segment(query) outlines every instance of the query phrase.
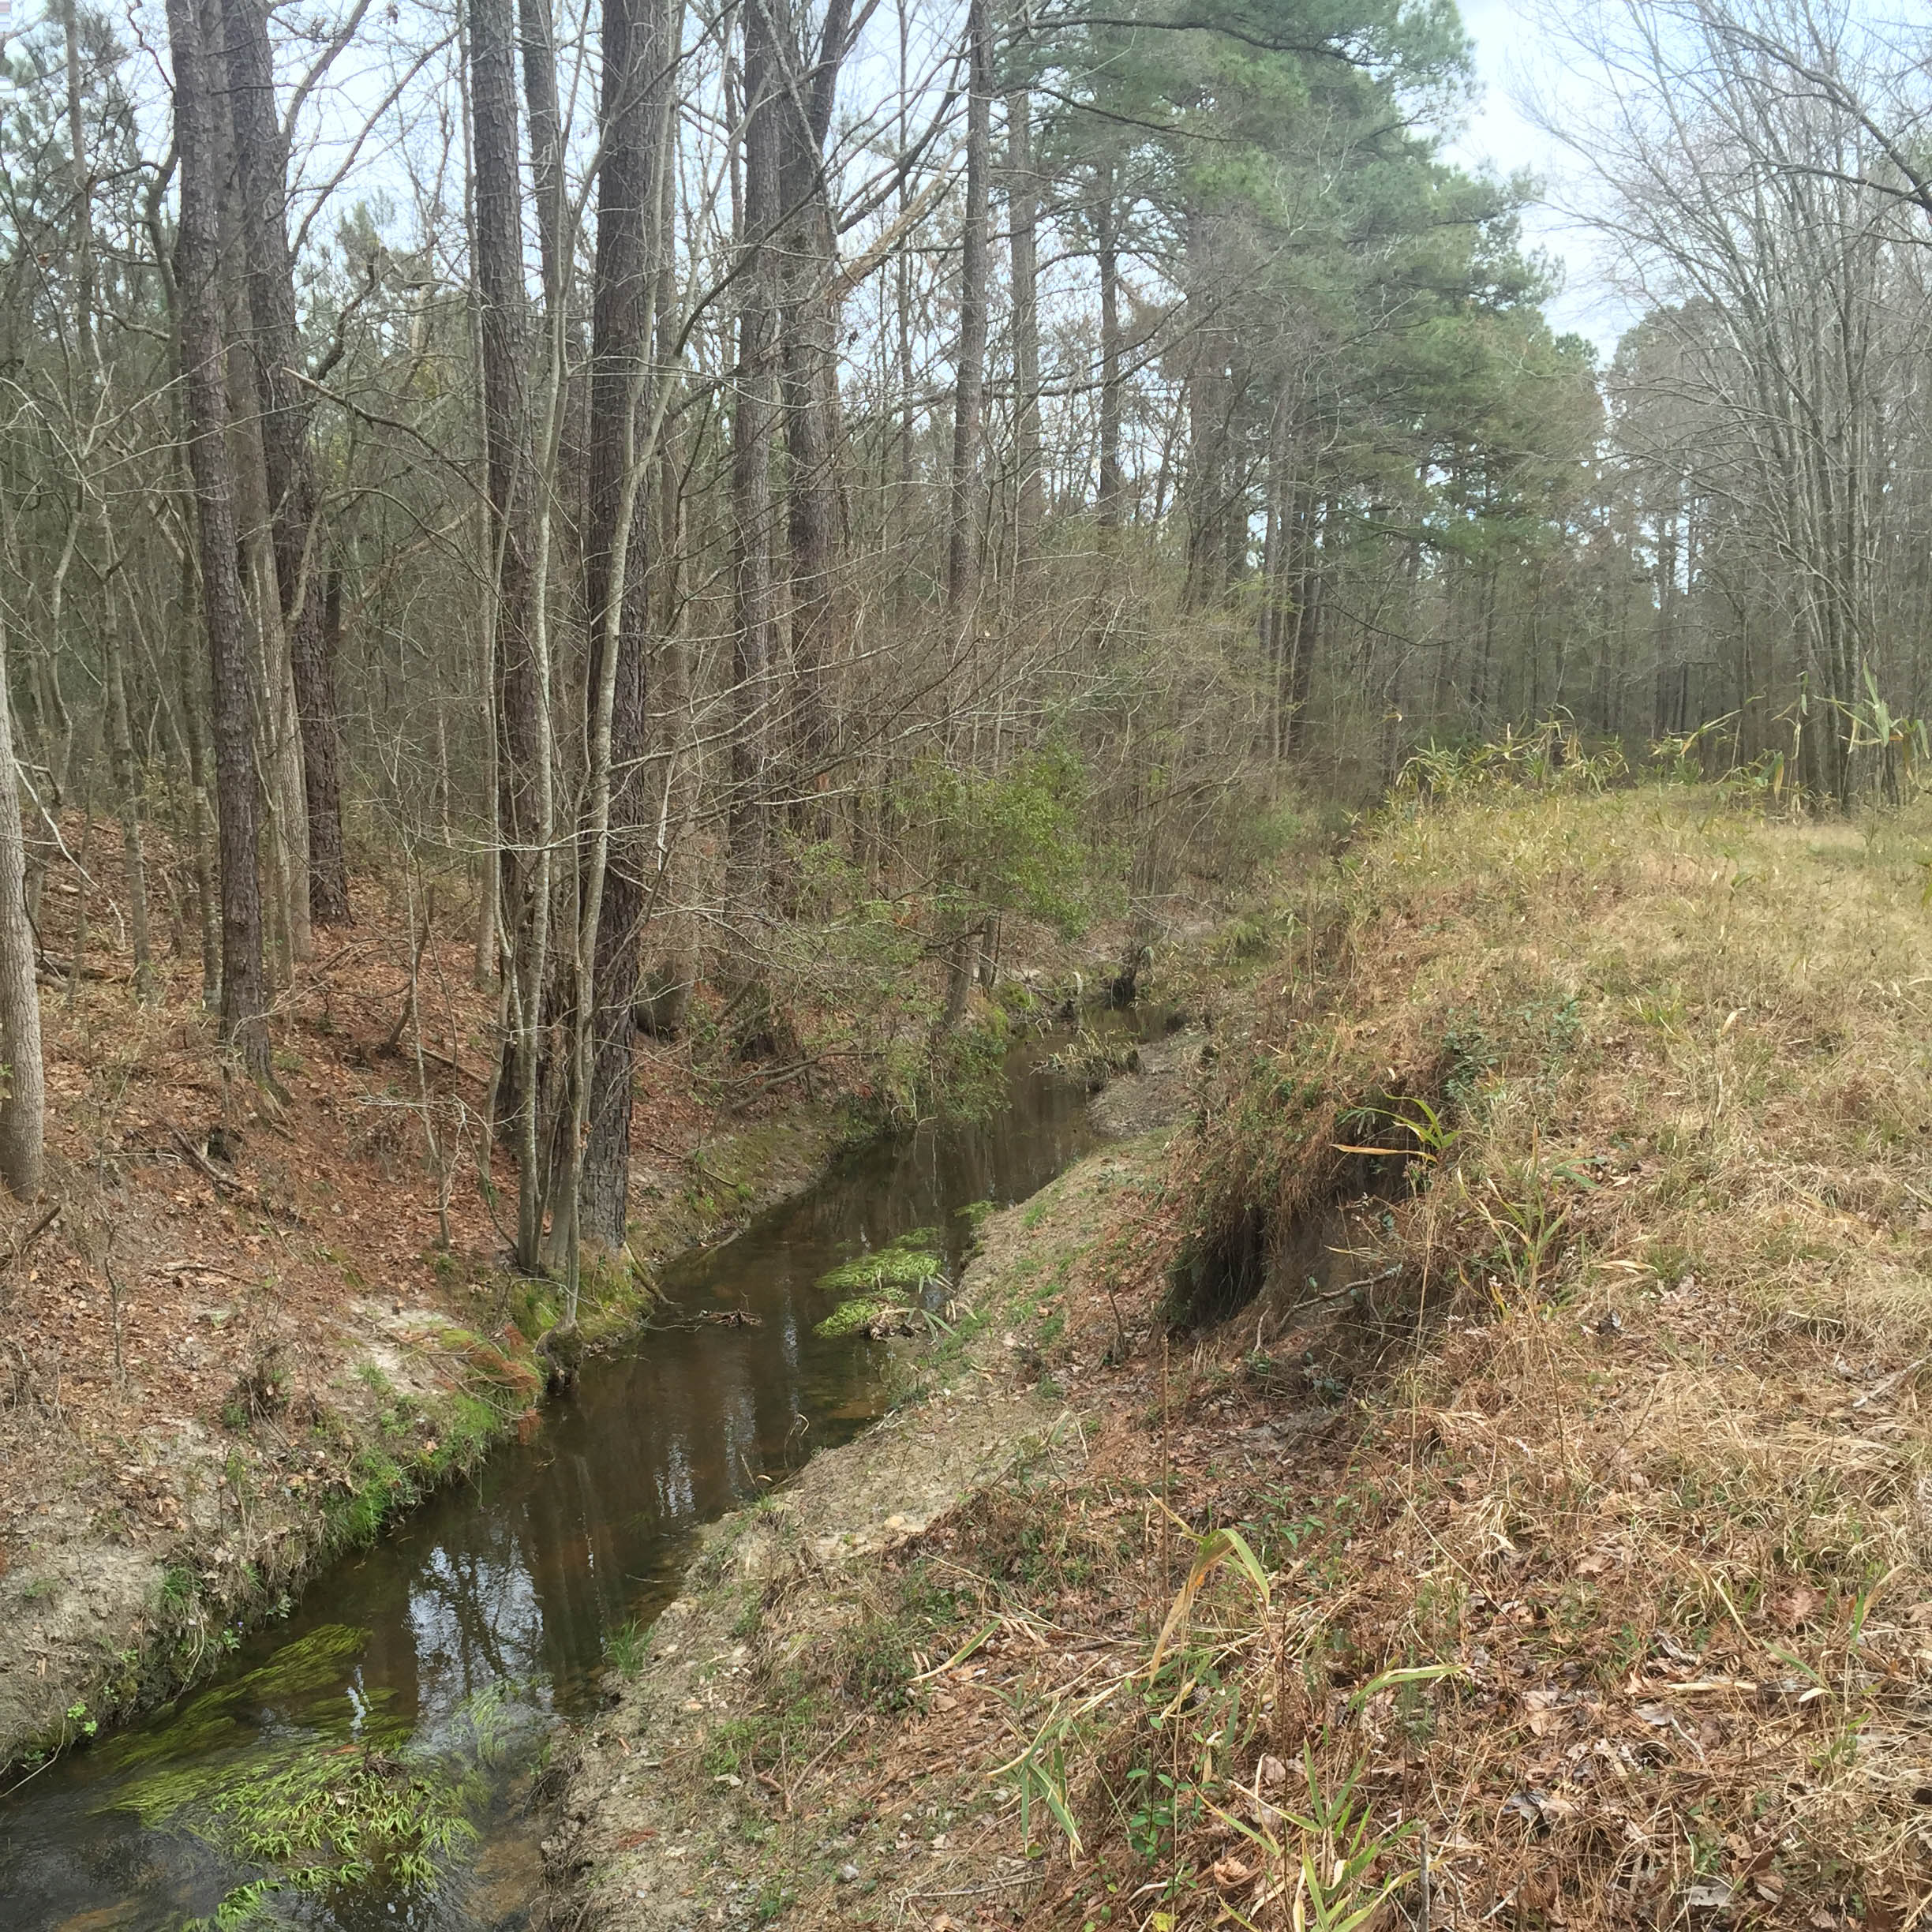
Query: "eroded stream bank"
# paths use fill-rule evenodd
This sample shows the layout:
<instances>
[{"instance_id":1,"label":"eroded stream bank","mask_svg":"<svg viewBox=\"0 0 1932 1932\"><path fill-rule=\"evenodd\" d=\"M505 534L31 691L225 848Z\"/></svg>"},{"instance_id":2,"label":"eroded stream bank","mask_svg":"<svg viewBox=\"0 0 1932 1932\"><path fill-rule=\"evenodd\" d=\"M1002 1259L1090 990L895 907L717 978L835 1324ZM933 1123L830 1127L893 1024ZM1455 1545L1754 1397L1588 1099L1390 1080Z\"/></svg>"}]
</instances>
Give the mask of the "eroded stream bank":
<instances>
[{"instance_id":1,"label":"eroded stream bank","mask_svg":"<svg viewBox=\"0 0 1932 1932\"><path fill-rule=\"evenodd\" d=\"M498 1451L469 1486L439 1497L375 1546L324 1572L288 1619L244 1642L222 1674L180 1704L47 1768L0 1807L0 1889L18 1926L163 1932L198 1915L255 1907L264 1921L321 1926L510 1927L526 1923L538 1881L537 1852L520 1803L547 1723L590 1707L599 1665L672 1594L696 1525L763 1492L768 1484L877 1418L886 1400L886 1349L862 1339L826 1339L813 1330L833 1304L817 1277L852 1251L925 1225L942 1228L956 1256L965 1244L968 1206L1028 1196L1094 1143L1083 1087L1047 1067L1051 1043L1031 1043L1012 1056L1008 1106L986 1126L934 1128L866 1151L734 1239L669 1270L666 1320L636 1346L588 1368L581 1393L529 1443ZM293 1797L309 1816L373 1797L406 1814L394 1843L420 1853L437 1875L425 1883L323 1829L299 1861L334 1874L333 1881L254 1893L245 1887L287 1877L271 1826Z\"/></svg>"}]
</instances>

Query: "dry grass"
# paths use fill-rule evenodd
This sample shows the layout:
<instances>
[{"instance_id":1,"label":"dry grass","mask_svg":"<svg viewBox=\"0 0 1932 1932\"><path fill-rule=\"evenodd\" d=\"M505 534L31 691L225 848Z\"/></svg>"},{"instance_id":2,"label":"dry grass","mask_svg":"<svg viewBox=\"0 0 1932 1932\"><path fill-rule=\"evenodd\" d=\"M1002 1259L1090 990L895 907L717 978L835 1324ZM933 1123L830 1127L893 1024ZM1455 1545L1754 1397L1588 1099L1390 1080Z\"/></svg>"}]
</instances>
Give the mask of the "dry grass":
<instances>
[{"instance_id":1,"label":"dry grass","mask_svg":"<svg viewBox=\"0 0 1932 1932\"><path fill-rule=\"evenodd\" d=\"M760 1852L760 1907L797 1923L1192 1932L1196 1928L1765 1926L1906 1929L1932 1906L1932 1449L1919 1404L1932 1354L1931 975L1923 968L1932 819L1770 823L1684 787L1596 794L1575 770L1529 790L1500 784L1392 814L1294 902L1250 1025L1222 1023L1198 1123L1161 1157L1142 1147L1100 1192L1092 1173L994 1226L1009 1245L983 1305L987 1342L946 1373L1046 1380L1076 1416L1084 1457L1012 1477L900 1547L870 1575L862 1642L841 1647L853 1601L809 1574L766 1603L762 1644L822 1662L810 1706L783 1672L753 1669L743 1720L812 1767L808 1829L778 1831ZM886 1698L831 1669L849 1656L904 1659Z\"/></svg>"},{"instance_id":2,"label":"dry grass","mask_svg":"<svg viewBox=\"0 0 1932 1932\"><path fill-rule=\"evenodd\" d=\"M984 1643L919 1678L902 1713L862 1719L868 1788L836 1843L886 1843L929 1803L975 1822L970 1858L865 1892L789 1874L805 1915L832 1923L1148 1928L1679 1925L1908 1927L1932 1906L1931 1452L1919 1401L1932 1351L1931 976L1923 969L1932 820L1770 824L1682 787L1592 796L1584 781L1436 800L1390 816L1300 904L1248 1036L1228 1037L1197 1127L1172 1148L1164 1191L1123 1188L1112 1227L1055 1275L1047 1331L1022 1294L1011 1317L1028 1372L1051 1376L1085 1418L1088 1459L968 1506L901 1555L908 1576L938 1568L972 1603L921 1626L927 1661L1000 1619Z\"/></svg>"},{"instance_id":3,"label":"dry grass","mask_svg":"<svg viewBox=\"0 0 1932 1932\"><path fill-rule=\"evenodd\" d=\"M1764 824L1721 811L1707 794L1543 791L1411 810L1367 841L1327 901L1339 921L1324 975L1288 974L1181 1167L1208 1180L1182 1248L1181 1289L1199 1297L1214 1263L1256 1256L1261 1297L1203 1352L1188 1399L1198 1410L1215 1377L1303 1353L1353 1383L1359 1417L1274 1497L1251 1492L1236 1511L1268 1578L1266 1597L1226 1545L1169 1653L1122 1687L1140 1703L1138 1786L1171 1779L1157 1817L1118 1777L1090 1780L1080 1852L1039 1917L1193 1923L1338 1923L1360 1907L1430 1923L1908 1924L1932 1902L1932 1724L1926 1701L1932 1475L1919 1391L1932 1350L1925 862L1915 824ZM1346 1245L1350 1294L1280 1265L1338 1172L1336 1144L1412 1146L1410 1197L1355 1215ZM1347 1792L1366 1833L1339 1885L1313 1799ZM1123 1739L1095 1730L1096 1765L1122 1759Z\"/></svg>"}]
</instances>

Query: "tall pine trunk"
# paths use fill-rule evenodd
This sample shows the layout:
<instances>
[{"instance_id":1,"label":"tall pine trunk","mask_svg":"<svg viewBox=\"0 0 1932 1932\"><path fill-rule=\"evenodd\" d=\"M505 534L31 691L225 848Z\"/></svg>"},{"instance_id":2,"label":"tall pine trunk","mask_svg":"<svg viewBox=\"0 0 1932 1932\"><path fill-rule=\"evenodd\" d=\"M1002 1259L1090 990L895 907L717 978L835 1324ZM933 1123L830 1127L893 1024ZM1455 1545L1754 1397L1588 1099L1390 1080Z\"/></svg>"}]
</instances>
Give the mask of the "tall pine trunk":
<instances>
[{"instance_id":1,"label":"tall pine trunk","mask_svg":"<svg viewBox=\"0 0 1932 1932\"><path fill-rule=\"evenodd\" d=\"M666 0L604 0L602 156L598 174L590 391L589 507L585 601L590 625L587 739L591 747L590 858L585 918L592 965L577 1222L581 1236L615 1252L626 1234L633 1089L632 1011L637 993L646 905L646 762L652 746L645 701L650 609L646 477L653 423L639 424L651 366L653 305L660 277L669 17Z\"/></svg>"},{"instance_id":2,"label":"tall pine trunk","mask_svg":"<svg viewBox=\"0 0 1932 1932\"><path fill-rule=\"evenodd\" d=\"M189 461L197 506L202 611L208 646L219 827L222 927L221 1038L237 1050L250 1076L264 1084L272 1078L265 1014L252 717L254 700L238 566L234 476L228 443L219 265L219 205L215 165L219 140L210 66L194 0L168 0L167 13L174 67L180 204L174 269L180 306L180 336Z\"/></svg>"},{"instance_id":3,"label":"tall pine trunk","mask_svg":"<svg viewBox=\"0 0 1932 1932\"><path fill-rule=\"evenodd\" d=\"M535 1267L541 1236L537 1108L537 1050L541 1020L544 904L541 695L532 633L526 358L529 346L523 274L514 20L510 0L468 0L471 138L474 182L474 268L479 307L486 481L496 596L493 642L496 799L500 859L498 892L507 1025L506 1097L500 1092L498 1111L517 1153L520 1169L517 1250L519 1266Z\"/></svg>"}]
</instances>

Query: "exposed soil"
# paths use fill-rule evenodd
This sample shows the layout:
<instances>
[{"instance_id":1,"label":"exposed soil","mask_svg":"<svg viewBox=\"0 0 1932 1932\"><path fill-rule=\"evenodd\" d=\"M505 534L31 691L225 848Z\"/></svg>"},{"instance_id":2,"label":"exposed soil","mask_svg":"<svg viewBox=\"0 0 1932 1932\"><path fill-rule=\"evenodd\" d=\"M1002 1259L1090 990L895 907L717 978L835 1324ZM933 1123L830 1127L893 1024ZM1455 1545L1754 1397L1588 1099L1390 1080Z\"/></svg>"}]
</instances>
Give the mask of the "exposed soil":
<instances>
[{"instance_id":1,"label":"exposed soil","mask_svg":"<svg viewBox=\"0 0 1932 1932\"><path fill-rule=\"evenodd\" d=\"M1103 1132L1122 1139L1160 1130L1181 1118L1208 1041L1199 1031L1178 1031L1137 1048L1131 1070L1110 1081L1090 1103L1090 1114Z\"/></svg>"}]
</instances>

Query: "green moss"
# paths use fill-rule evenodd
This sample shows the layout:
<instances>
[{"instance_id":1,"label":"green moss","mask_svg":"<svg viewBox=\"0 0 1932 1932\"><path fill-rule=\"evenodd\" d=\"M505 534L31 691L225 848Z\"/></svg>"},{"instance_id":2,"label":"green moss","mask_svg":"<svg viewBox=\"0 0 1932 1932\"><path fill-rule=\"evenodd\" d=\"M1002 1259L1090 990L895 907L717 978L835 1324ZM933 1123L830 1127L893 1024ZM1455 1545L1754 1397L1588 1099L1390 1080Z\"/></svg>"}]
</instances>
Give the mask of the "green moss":
<instances>
[{"instance_id":1,"label":"green moss","mask_svg":"<svg viewBox=\"0 0 1932 1932\"><path fill-rule=\"evenodd\" d=\"M501 1410L475 1395L460 1392L451 1397L444 1418L442 1432L425 1456L426 1471L433 1479L467 1471L480 1461L504 1429L504 1415Z\"/></svg>"},{"instance_id":2,"label":"green moss","mask_svg":"<svg viewBox=\"0 0 1932 1932\"><path fill-rule=\"evenodd\" d=\"M386 1450L366 1446L353 1458L346 1488L330 1499L324 1506L328 1538L332 1543L363 1545L373 1541L388 1515L400 1503L413 1496L414 1488L405 1470Z\"/></svg>"},{"instance_id":3,"label":"green moss","mask_svg":"<svg viewBox=\"0 0 1932 1932\"><path fill-rule=\"evenodd\" d=\"M164 1822L191 1803L211 1795L234 1770L230 1751L240 1720L266 1705L290 1713L335 1692L366 1644L366 1633L339 1623L321 1627L280 1647L265 1664L185 1700L166 1720L119 1734L98 1748L104 1765L118 1774L148 1773L110 1780L115 1806L132 1807L150 1825ZM346 1732L348 1713L345 1704L340 1717Z\"/></svg>"},{"instance_id":4,"label":"green moss","mask_svg":"<svg viewBox=\"0 0 1932 1932\"><path fill-rule=\"evenodd\" d=\"M354 1713L339 1694L343 1675L364 1644L363 1634L335 1625L287 1646L264 1668L193 1700L174 1724L122 1742L123 1762L154 1768L115 1788L114 1804L133 1809L147 1826L197 1838L230 1864L260 1873L229 1892L203 1927L227 1928L286 1921L290 1902L360 1888L380 1878L391 1885L420 1890L477 1840L474 1817L488 1795L483 1771L513 1746L510 1691L485 1692L469 1702L435 1756L411 1745L412 1723L380 1693ZM237 1717L268 1701L286 1712L288 1726L261 1732L238 1763L234 1749Z\"/></svg>"}]
</instances>

